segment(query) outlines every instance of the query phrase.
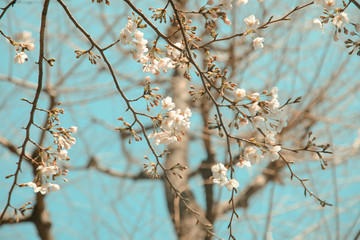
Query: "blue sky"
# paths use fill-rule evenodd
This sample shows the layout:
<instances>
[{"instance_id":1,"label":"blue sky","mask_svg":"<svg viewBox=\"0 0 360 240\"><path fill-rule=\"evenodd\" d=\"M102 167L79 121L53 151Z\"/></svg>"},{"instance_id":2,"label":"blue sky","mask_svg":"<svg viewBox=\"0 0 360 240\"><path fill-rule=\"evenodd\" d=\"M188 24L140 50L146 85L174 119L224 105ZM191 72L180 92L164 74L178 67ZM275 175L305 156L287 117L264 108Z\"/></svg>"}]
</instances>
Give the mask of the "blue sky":
<instances>
[{"instance_id":1,"label":"blue sky","mask_svg":"<svg viewBox=\"0 0 360 240\"><path fill-rule=\"evenodd\" d=\"M113 129L121 124L116 120L119 116L128 117L123 100L115 92L109 73L101 70L102 64L92 65L85 58L75 59L74 49L88 49L89 44L70 23L62 10L55 2L51 2L48 26L48 56L56 58L55 66L45 72L45 80L54 84L64 77L65 83L56 88L64 93L59 97L66 114L61 118L62 127L78 126L77 143L69 152L71 168L67 183L61 183L61 191L47 195L47 202L53 224L53 233L56 239L152 239L177 239L167 210L163 183L159 181L137 181L113 178L92 169L84 171L76 168L86 166L89 156L96 156L102 166L129 173L137 173L141 170L145 154L151 158L150 152L142 143L124 144L133 158L128 162L122 149L118 133ZM313 18L321 15L321 8L314 6L303 14L296 14L293 18L297 25L285 21L258 33L266 39L264 49L250 54L237 64L239 68L234 81L247 89L261 90L276 85L280 90L280 101L285 102L289 97L306 96L302 105L292 107L295 111L308 103L313 96L305 94L326 84L339 72L339 80L329 93L336 98L359 83L359 57L348 55L342 39L337 43L330 40L334 29L328 23L325 33L311 24ZM333 239L333 231L336 227L336 214L341 224L341 237L349 233L349 239L355 235L358 228L351 229L351 225L360 213L357 209L360 197L357 156L337 166L336 170L320 171L319 161L313 161L309 153L307 161L295 164L294 169L301 176L310 178L309 185L317 194L334 203L336 194L332 184L337 179L339 202L339 208L321 208L313 198L304 197L303 190L297 180L290 181L288 170L282 171L284 184L269 185L264 191L255 195L247 212L239 210L241 219L236 221L235 232L240 239L262 239L270 198L274 196L273 218L270 228L274 239L300 239L303 232L310 231L306 239ZM14 49L4 39L0 39L0 103L0 116L1 120L0 135L9 139L17 145L21 144L24 134L22 128L28 121L29 104L19 100L23 98L32 99L35 90L17 87L5 80L4 76L9 76L32 83L37 82L37 51L29 53L29 62L23 65L13 65ZM332 106L330 101L313 114L325 119L312 129L320 142L333 141L339 151L353 143L357 136L358 122L350 121L358 115L359 92L355 91L341 100L341 106ZM126 23L126 16L131 16L131 11L122 3L111 1L111 7L81 2L67 2L74 15L90 34L104 46L113 42ZM19 1L15 7L10 9L0 25L0 29L10 34L26 30L33 32L36 44L38 40L39 19L42 1ZM143 90L139 85L147 74L142 73L141 65L123 54L130 50L123 46L118 45L107 52L119 78L121 87L126 88L129 98L138 96ZM236 32L244 31L243 18L251 14L260 15L264 8L256 0L238 9L232 26L220 28L225 37L235 28ZM28 223L0 227L0 239L38 239L36 229ZM194 140L189 152L189 168L195 167L205 158L205 152L200 151L202 144L196 133L201 123L198 113L194 111L191 134ZM237 172L236 177L240 183L239 191L243 190L252 179L263 170L265 163ZM1 157L0 177L13 173L17 159L1 147ZM13 201L14 206L19 206L35 197L30 189L16 189ZM191 179L191 186L199 203L204 206L201 176ZM287 4L282 2L268 11L275 15L280 15L304 1L294 1ZM227 239L228 216L224 216L215 223L215 233ZM1 207L6 200L10 180L0 180L0 202ZM239 56L251 47L251 37L237 40L246 42L235 50ZM25 163L19 182L27 182L33 180ZM224 149L219 138L214 137L214 141L219 144L216 153L219 160L224 159ZM358 11L353 7L348 9L352 22L360 22ZM217 197L224 200L229 198L228 191L217 189ZM149 18L151 14L147 9L147 1L137 2ZM145 37L151 42L155 35L150 29L144 29ZM47 108L48 100L44 94L40 102L41 107ZM104 36L104 24L112 25L111 31ZM134 105L139 110L145 110L144 102ZM162 81L172 77L170 72L161 76ZM44 115L40 113L35 117L41 124ZM157 7L163 6L162 1L155 1ZM326 121L327 118L339 119L337 122ZM287 143L291 145L293 141L291 134ZM38 132L34 128L33 135L35 140ZM194 76L193 85L200 84ZM165 95L169 94L164 87L161 91ZM337 161L338 154L332 158L333 163ZM265 0L265 4L270 5L274 2ZM268 18L270 13L266 13L263 21ZM229 43L215 45L221 47ZM160 109L151 112L156 114Z\"/></svg>"}]
</instances>

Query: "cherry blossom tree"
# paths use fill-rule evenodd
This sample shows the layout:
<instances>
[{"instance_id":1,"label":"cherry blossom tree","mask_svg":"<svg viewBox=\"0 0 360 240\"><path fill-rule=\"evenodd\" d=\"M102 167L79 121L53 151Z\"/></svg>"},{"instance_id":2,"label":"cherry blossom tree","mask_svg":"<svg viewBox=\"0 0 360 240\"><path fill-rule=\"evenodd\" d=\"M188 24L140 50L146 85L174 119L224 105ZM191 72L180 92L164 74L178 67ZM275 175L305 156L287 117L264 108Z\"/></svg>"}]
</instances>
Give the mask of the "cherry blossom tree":
<instances>
[{"instance_id":1,"label":"cherry blossom tree","mask_svg":"<svg viewBox=\"0 0 360 240\"><path fill-rule=\"evenodd\" d=\"M269 0L234 1L230 0L208 1L171 0L167 1L48 1L31 2L11 0L2 3L0 15L3 56L0 79L2 96L0 112L4 122L0 134L0 144L3 154L0 228L4 237L24 236L26 231L17 231L23 226L34 226L40 239L84 238L95 239L144 239L239 239L243 238L284 239L325 238L345 239L356 238L360 235L357 225L360 213L352 210L359 202L358 179L355 170L358 166L359 149L358 98L360 41L360 4L355 0L294 1L290 3ZM80 220L61 229L61 222L70 223L76 214ZM90 217L93 227L79 233L82 224L87 225ZM157 208L163 213L167 211L166 217L160 217ZM70 211L61 217L60 211L65 209Z\"/></svg>"}]
</instances>

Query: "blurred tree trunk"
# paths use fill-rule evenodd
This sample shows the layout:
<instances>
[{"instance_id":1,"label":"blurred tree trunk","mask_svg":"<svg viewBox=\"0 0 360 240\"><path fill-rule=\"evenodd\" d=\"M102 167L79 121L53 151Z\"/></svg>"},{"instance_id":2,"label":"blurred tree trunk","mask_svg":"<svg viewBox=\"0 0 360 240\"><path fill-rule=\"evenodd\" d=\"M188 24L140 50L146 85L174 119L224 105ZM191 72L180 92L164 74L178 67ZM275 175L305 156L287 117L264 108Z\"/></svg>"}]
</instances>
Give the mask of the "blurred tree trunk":
<instances>
[{"instance_id":1,"label":"blurred tree trunk","mask_svg":"<svg viewBox=\"0 0 360 240\"><path fill-rule=\"evenodd\" d=\"M197 224L197 220L193 213L186 209L184 204L174 193L171 189L169 183L165 181L165 187L167 202L169 213L173 222L178 239L184 240L195 239L205 239L207 234L206 230L199 224ZM189 98L188 91L189 81L183 77L183 71L179 68L175 70L175 71L171 80L172 97L177 109L183 110L189 106ZM208 222L204 219L205 213L196 202L194 196L189 187L189 171L185 170L179 174L183 175L181 180L177 175L173 175L172 172L166 172L167 175L174 187L181 192L182 197L188 199L187 204L194 210L199 213L203 222ZM189 134L186 134L181 141L170 145L168 148L171 154L166 158L165 166L167 169L172 167L178 163L182 166L188 166L188 156ZM171 39L174 43L183 41L181 34L177 34ZM186 4L188 0L178 0L174 1L177 6L182 6L182 9ZM168 35L177 30L177 22L168 29Z\"/></svg>"}]
</instances>

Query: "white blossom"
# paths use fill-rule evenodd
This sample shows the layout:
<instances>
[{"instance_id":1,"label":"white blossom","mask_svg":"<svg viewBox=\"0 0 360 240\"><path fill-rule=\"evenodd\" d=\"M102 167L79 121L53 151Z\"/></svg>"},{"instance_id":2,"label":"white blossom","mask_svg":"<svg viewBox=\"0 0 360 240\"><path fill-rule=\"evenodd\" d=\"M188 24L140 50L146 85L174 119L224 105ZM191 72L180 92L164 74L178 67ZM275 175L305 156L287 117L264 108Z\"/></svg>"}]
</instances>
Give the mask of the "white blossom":
<instances>
[{"instance_id":1,"label":"white blossom","mask_svg":"<svg viewBox=\"0 0 360 240\"><path fill-rule=\"evenodd\" d=\"M230 180L226 182L225 181L225 185L228 190L228 191L232 191L233 188L237 188L239 187L239 183L236 179L232 179Z\"/></svg>"},{"instance_id":2,"label":"white blossom","mask_svg":"<svg viewBox=\"0 0 360 240\"><path fill-rule=\"evenodd\" d=\"M131 32L126 28L122 29L121 31L118 39L120 40L121 44L126 45L132 41L132 39Z\"/></svg>"},{"instance_id":3,"label":"white blossom","mask_svg":"<svg viewBox=\"0 0 360 240\"><path fill-rule=\"evenodd\" d=\"M20 186L26 186L34 188L38 188L37 187L36 183L32 182L28 182L26 183L20 184Z\"/></svg>"},{"instance_id":4,"label":"white blossom","mask_svg":"<svg viewBox=\"0 0 360 240\"><path fill-rule=\"evenodd\" d=\"M26 63L24 62L28 60L28 57L26 53L22 52L18 53L17 53L14 59L14 62L20 64Z\"/></svg>"},{"instance_id":5,"label":"white blossom","mask_svg":"<svg viewBox=\"0 0 360 240\"><path fill-rule=\"evenodd\" d=\"M34 189L35 194L36 193L39 192L44 195L45 194L50 191L50 186L54 192L58 191L60 188L61 187L57 184L47 183Z\"/></svg>"},{"instance_id":6,"label":"white blossom","mask_svg":"<svg viewBox=\"0 0 360 240\"><path fill-rule=\"evenodd\" d=\"M264 44L263 43L265 39L262 37L258 37L253 40L253 45L254 49L260 49L264 47Z\"/></svg>"},{"instance_id":7,"label":"white blossom","mask_svg":"<svg viewBox=\"0 0 360 240\"><path fill-rule=\"evenodd\" d=\"M336 27L340 29L341 28L342 28L345 23L349 23L349 19L347 13L341 12L337 14L334 18L332 22Z\"/></svg>"},{"instance_id":8,"label":"white blossom","mask_svg":"<svg viewBox=\"0 0 360 240\"><path fill-rule=\"evenodd\" d=\"M226 180L227 178L227 173L228 169L221 163L216 163L218 164L213 165L211 168L212 173L214 178L217 179L221 179Z\"/></svg>"},{"instance_id":9,"label":"white blossom","mask_svg":"<svg viewBox=\"0 0 360 240\"><path fill-rule=\"evenodd\" d=\"M171 109L175 108L175 103L172 102L172 98L170 97L166 97L166 98L162 100L161 104L161 108L164 110L168 111L169 110L173 110Z\"/></svg>"},{"instance_id":10,"label":"white blossom","mask_svg":"<svg viewBox=\"0 0 360 240\"><path fill-rule=\"evenodd\" d=\"M183 112L179 109L175 110L172 110L175 106L170 97L168 97L162 100L162 110L170 110L167 114L162 121L160 128L162 132L155 132L151 133L148 137L153 139L157 145L162 144L169 144L181 140L181 136L190 128L190 124L191 110L187 107Z\"/></svg>"},{"instance_id":11,"label":"white blossom","mask_svg":"<svg viewBox=\"0 0 360 240\"><path fill-rule=\"evenodd\" d=\"M171 47L173 46L169 46L167 47L168 49L167 51L168 55L172 56L171 55L175 58L175 59L179 57L181 54L181 53L178 49ZM174 46L178 46L177 47L182 49L183 47L182 43L178 42L174 44L176 45Z\"/></svg>"},{"instance_id":12,"label":"white blossom","mask_svg":"<svg viewBox=\"0 0 360 240\"><path fill-rule=\"evenodd\" d=\"M256 128L264 129L266 127L265 123L265 119L261 116L255 116L253 119L253 123Z\"/></svg>"},{"instance_id":13,"label":"white blossom","mask_svg":"<svg viewBox=\"0 0 360 240\"><path fill-rule=\"evenodd\" d=\"M257 152L257 148L254 146L249 146L244 149L244 160L246 161L250 161L252 165L253 165L259 162L260 158L262 158L262 156L258 155Z\"/></svg>"},{"instance_id":14,"label":"white blossom","mask_svg":"<svg viewBox=\"0 0 360 240\"><path fill-rule=\"evenodd\" d=\"M245 22L247 26L247 30L249 31L252 30L256 30L259 25L259 20L256 19L254 15L250 15L250 16L244 19L244 23Z\"/></svg>"},{"instance_id":15,"label":"white blossom","mask_svg":"<svg viewBox=\"0 0 360 240\"><path fill-rule=\"evenodd\" d=\"M313 23L319 26L322 30L322 32L324 32L324 28L323 24L320 19L315 18L313 21Z\"/></svg>"},{"instance_id":16,"label":"white blossom","mask_svg":"<svg viewBox=\"0 0 360 240\"><path fill-rule=\"evenodd\" d=\"M235 90L235 94L236 98L240 99L241 100L245 98L246 96L246 91L247 90L238 88Z\"/></svg>"},{"instance_id":17,"label":"white blossom","mask_svg":"<svg viewBox=\"0 0 360 240\"><path fill-rule=\"evenodd\" d=\"M158 64L159 69L165 71L163 72L167 72L168 69L175 68L175 66L171 58L165 57L166 58L161 58L159 61L159 66Z\"/></svg>"},{"instance_id":18,"label":"white blossom","mask_svg":"<svg viewBox=\"0 0 360 240\"><path fill-rule=\"evenodd\" d=\"M136 33L137 29L137 24L131 20L128 20L128 22L126 26L126 29L129 30L130 33Z\"/></svg>"},{"instance_id":19,"label":"white blossom","mask_svg":"<svg viewBox=\"0 0 360 240\"><path fill-rule=\"evenodd\" d=\"M276 144L276 140L275 137L277 133L274 131L267 131L265 135L265 144L271 145L275 145Z\"/></svg>"},{"instance_id":20,"label":"white blossom","mask_svg":"<svg viewBox=\"0 0 360 240\"><path fill-rule=\"evenodd\" d=\"M157 133L152 133L147 137L152 138L153 138L156 145L163 144L168 145L177 141L177 137L170 134L170 132L161 132Z\"/></svg>"},{"instance_id":21,"label":"white blossom","mask_svg":"<svg viewBox=\"0 0 360 240\"><path fill-rule=\"evenodd\" d=\"M268 146L269 152L267 153L267 157L268 156L270 161L274 161L278 159L279 157L279 152L281 149L281 147L279 146Z\"/></svg>"},{"instance_id":22,"label":"white blossom","mask_svg":"<svg viewBox=\"0 0 360 240\"><path fill-rule=\"evenodd\" d=\"M37 169L37 171L40 171L43 176L50 177L57 174L58 168L57 166L49 166L45 167L42 165L40 165Z\"/></svg>"},{"instance_id":23,"label":"white blossom","mask_svg":"<svg viewBox=\"0 0 360 240\"><path fill-rule=\"evenodd\" d=\"M336 2L335 0L315 0L314 3L319 5L321 6L328 11L330 11L335 8Z\"/></svg>"},{"instance_id":24,"label":"white blossom","mask_svg":"<svg viewBox=\"0 0 360 240\"><path fill-rule=\"evenodd\" d=\"M155 59L153 59L152 62L144 64L143 67L143 72L147 72L151 73L155 75L158 75L160 73L158 65L158 61Z\"/></svg>"},{"instance_id":25,"label":"white blossom","mask_svg":"<svg viewBox=\"0 0 360 240\"><path fill-rule=\"evenodd\" d=\"M268 105L269 109L272 113L276 113L278 110L280 106L280 104L276 98L273 98L269 103Z\"/></svg>"},{"instance_id":26,"label":"white blossom","mask_svg":"<svg viewBox=\"0 0 360 240\"><path fill-rule=\"evenodd\" d=\"M63 149L59 151L58 155L61 161L62 160L66 160L67 158L68 151L64 149Z\"/></svg>"},{"instance_id":27,"label":"white blossom","mask_svg":"<svg viewBox=\"0 0 360 240\"><path fill-rule=\"evenodd\" d=\"M251 115L254 116L257 112L261 110L261 109L258 104L258 102L254 102L254 103L250 105L248 109Z\"/></svg>"},{"instance_id":28,"label":"white blossom","mask_svg":"<svg viewBox=\"0 0 360 240\"><path fill-rule=\"evenodd\" d=\"M271 90L271 95L272 97L277 99L278 97L278 88L277 87L273 87Z\"/></svg>"},{"instance_id":29,"label":"white blossom","mask_svg":"<svg viewBox=\"0 0 360 240\"><path fill-rule=\"evenodd\" d=\"M239 160L241 161L236 164L236 165L241 168L245 167L243 166L250 167L251 167L251 165L250 161L244 160Z\"/></svg>"},{"instance_id":30,"label":"white blossom","mask_svg":"<svg viewBox=\"0 0 360 240\"><path fill-rule=\"evenodd\" d=\"M260 97L260 94L258 93L252 93L252 94L248 96L249 100L256 102L259 101Z\"/></svg>"}]
</instances>

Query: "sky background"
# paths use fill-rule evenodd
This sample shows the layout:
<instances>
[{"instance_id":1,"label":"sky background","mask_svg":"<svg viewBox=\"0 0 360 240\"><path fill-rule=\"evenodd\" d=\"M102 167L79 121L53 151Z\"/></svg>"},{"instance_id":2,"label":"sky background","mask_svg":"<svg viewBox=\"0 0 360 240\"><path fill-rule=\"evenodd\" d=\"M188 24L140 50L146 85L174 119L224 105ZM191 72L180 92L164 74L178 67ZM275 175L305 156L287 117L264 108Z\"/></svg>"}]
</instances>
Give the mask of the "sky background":
<instances>
[{"instance_id":1,"label":"sky background","mask_svg":"<svg viewBox=\"0 0 360 240\"><path fill-rule=\"evenodd\" d=\"M76 60L74 51L78 49L88 49L89 43L70 23L60 7L53 0L50 4L47 32L47 56L56 58L55 67L46 69L45 78L48 83L57 85L65 115L60 118L62 127L78 126L77 143L69 152L70 157L68 183L60 183L61 191L49 194L46 199L53 224L52 232L56 239L176 239L175 233L167 209L163 183L159 181L136 181L111 177L92 169L83 170L91 156L96 156L101 165L119 171L136 174L141 170L145 155L150 156L150 151L141 143L127 144L114 129L122 124L116 118L122 116L130 121L124 102L116 93L110 74L103 68L104 64L92 65L83 57ZM313 6L293 16L292 22L283 22L258 33L266 38L264 49L253 52L240 62L234 79L238 86L259 91L276 86L280 89L279 98L283 104L289 97L305 96L302 104L290 108L296 110L307 104L313 96L307 94L329 82L338 70L340 80L329 92L341 105L324 104L319 113L328 108L326 118L335 119L315 126L313 130L320 142L332 141L340 153L355 142L358 136L359 122L353 121L358 115L359 91L350 92L341 100L341 96L359 83L359 57L348 55L343 43L343 37L337 42L331 41L334 30L330 23L325 28L325 33L311 22L323 12L319 6ZM270 231L273 239L336 239L333 232L339 221L341 239L353 239L360 226L360 214L359 161L358 157L348 159L334 168L330 166L340 161L335 154L327 171L320 171L320 164L308 154L307 160L293 166L298 175L309 178L309 185L313 191L329 202L337 204L337 208L321 208L314 198L304 197L303 190L296 180L291 181L287 170L283 171L283 184L269 184L265 190L255 195L247 211L239 210L240 219L234 221L236 235L241 239L262 239L270 202L274 203ZM31 100L35 89L20 87L8 82L7 77L29 83L37 83L37 50L28 54L30 60L23 65L14 65L15 49L2 37L0 43L0 136L10 139L15 145L21 145L25 132L20 128L27 123L30 105L19 99L24 98ZM120 31L124 27L131 12L123 2L111 1L111 8L101 4L92 4L88 1L65 1L77 20L102 46L107 46L116 40ZM140 95L144 89L139 86L147 74L142 72L142 66L130 58L128 47L118 44L106 53L130 99ZM22 0L7 12L0 24L0 29L10 35L25 31L31 31L37 45L42 1L28 1ZM229 26L221 25L221 36L227 36L232 32L243 32L245 27L243 19L251 14L265 17L259 21L264 22L272 15L281 16L297 5L307 1L276 1L266 0L264 4L251 0L248 5L235 8L236 14L229 17L233 24ZM15 170L17 158L0 146L1 165L0 170L0 205L3 209L11 181L3 179ZM194 139L189 150L189 168L194 169L205 157L198 131L201 125L198 113L194 111L190 135ZM35 227L30 222L21 224L0 226L0 239L38 239ZM236 178L240 183L239 192L265 167L266 162L250 168L237 171ZM13 206L20 206L34 197L32 189L21 188L15 190L12 202ZM203 181L200 175L191 179L191 187L199 203L204 207ZM216 222L214 231L221 237L227 238L227 227L229 216L225 215ZM158 78L154 85L159 85L164 96L171 95L167 81L172 76L170 71ZM251 36L237 40L242 44L235 50L239 56L251 48ZM19 182L31 182L30 167L24 163ZM351 22L360 23L359 10L351 6L348 10ZM136 1L136 6L140 7L148 17L152 16L147 1ZM216 151L219 160L224 159L224 148L219 138L213 137L220 147ZM225 200L231 196L225 189L216 189L218 199ZM150 42L155 39L154 31L143 29L145 38ZM43 93L39 107L48 107L48 98ZM147 106L141 101L134 106L143 112ZM44 113L37 113L36 122L43 123ZM227 59L227 55L218 51L219 62ZM165 2L152 0L153 6L162 7ZM32 127L32 136L36 141L39 131ZM124 146L131 157L131 162L125 158ZM196 9L195 3L190 3L187 9ZM220 43L215 46L220 49L228 43ZM155 115L161 110L157 108L150 112ZM165 30L167 25L160 25L159 30ZM339 107L343 112L331 110ZM194 75L194 84L199 84ZM334 181L338 187L335 192ZM292 139L286 141L291 145ZM47 142L51 143L50 135Z\"/></svg>"}]
</instances>

